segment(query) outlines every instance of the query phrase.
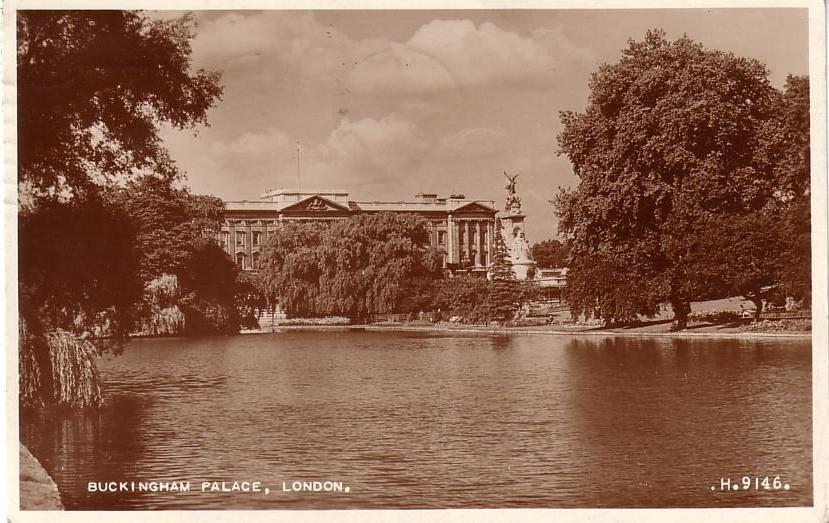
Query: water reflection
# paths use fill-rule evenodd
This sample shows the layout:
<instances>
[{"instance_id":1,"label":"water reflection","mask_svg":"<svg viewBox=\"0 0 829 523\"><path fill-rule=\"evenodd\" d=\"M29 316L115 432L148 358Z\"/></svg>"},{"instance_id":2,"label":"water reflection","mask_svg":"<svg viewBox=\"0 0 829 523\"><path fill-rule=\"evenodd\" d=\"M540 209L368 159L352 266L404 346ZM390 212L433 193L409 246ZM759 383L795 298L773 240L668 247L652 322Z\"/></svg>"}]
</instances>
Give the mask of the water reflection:
<instances>
[{"instance_id":1,"label":"water reflection","mask_svg":"<svg viewBox=\"0 0 829 523\"><path fill-rule=\"evenodd\" d=\"M151 508L622 507L794 505L811 503L811 453L810 350L808 342L531 336L438 335L394 333L290 332L272 335L176 340L143 340L130 344L124 356L102 362L109 402L103 411L56 418L29 416L22 420L21 437L55 477L69 508ZM196 490L201 480L259 480L274 491L270 495L139 493L101 496L85 492L87 481L106 480L192 480ZM729 494L709 491L722 475L780 475L794 487L790 491ZM350 486L350 493L281 492L282 481L335 480Z\"/></svg>"},{"instance_id":2,"label":"water reflection","mask_svg":"<svg viewBox=\"0 0 829 523\"><path fill-rule=\"evenodd\" d=\"M793 496L790 492L725 494L721 499L738 505L768 503L796 504L811 492L811 411L809 369L809 353L795 345L732 340L702 341L620 338L597 341L575 340L565 348L571 384L567 389L572 410L572 439L578 452L593 470L602 470L601 479L618 487L595 498L598 506L652 506L657 503L673 506L704 506L712 500L699 498L699 492L719 482L720 477L749 475L782 475L801 487L802 496Z\"/></svg>"}]
</instances>

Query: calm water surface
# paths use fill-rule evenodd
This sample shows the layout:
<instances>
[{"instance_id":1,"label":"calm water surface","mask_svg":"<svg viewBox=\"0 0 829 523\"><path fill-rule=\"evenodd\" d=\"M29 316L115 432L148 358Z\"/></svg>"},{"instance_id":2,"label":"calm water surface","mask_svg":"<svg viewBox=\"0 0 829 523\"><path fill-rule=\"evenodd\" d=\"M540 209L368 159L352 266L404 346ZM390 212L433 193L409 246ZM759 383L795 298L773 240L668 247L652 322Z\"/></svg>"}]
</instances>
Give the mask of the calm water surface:
<instances>
[{"instance_id":1,"label":"calm water surface","mask_svg":"<svg viewBox=\"0 0 829 523\"><path fill-rule=\"evenodd\" d=\"M21 437L56 480L66 506L73 509L348 508L403 507L670 507L806 505L812 504L811 353L809 340L664 339L513 335L509 336L403 333L291 331L277 334L191 339L138 340L129 344L123 356L101 360L107 404L101 412L44 417L29 416L21 422ZM89 493L86 485L92 481L191 481L191 493ZM720 479L745 476L779 476L790 490L720 492ZM270 494L201 493L201 481L261 481ZM283 481L341 481L351 492L283 492Z\"/></svg>"}]
</instances>

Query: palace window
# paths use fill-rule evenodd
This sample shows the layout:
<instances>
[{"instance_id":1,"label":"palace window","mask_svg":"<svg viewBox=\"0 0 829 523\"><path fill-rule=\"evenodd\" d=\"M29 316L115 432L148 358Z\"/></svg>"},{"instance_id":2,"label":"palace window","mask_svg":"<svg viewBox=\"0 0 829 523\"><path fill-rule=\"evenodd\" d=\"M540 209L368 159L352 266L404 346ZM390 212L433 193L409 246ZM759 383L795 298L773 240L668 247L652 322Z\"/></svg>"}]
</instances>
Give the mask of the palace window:
<instances>
[{"instance_id":1,"label":"palace window","mask_svg":"<svg viewBox=\"0 0 829 523\"><path fill-rule=\"evenodd\" d=\"M260 245L261 236L261 232L257 231L253 231L255 232L252 232L252 246L256 246Z\"/></svg>"},{"instance_id":2,"label":"palace window","mask_svg":"<svg viewBox=\"0 0 829 523\"><path fill-rule=\"evenodd\" d=\"M222 232L220 236L220 240L222 248L227 248L229 243L229 233L227 232Z\"/></svg>"},{"instance_id":3,"label":"palace window","mask_svg":"<svg viewBox=\"0 0 829 523\"><path fill-rule=\"evenodd\" d=\"M246 233L244 232L237 231L236 234L236 246L239 247L245 247L247 243Z\"/></svg>"},{"instance_id":4,"label":"palace window","mask_svg":"<svg viewBox=\"0 0 829 523\"><path fill-rule=\"evenodd\" d=\"M247 258L244 253L237 253L236 256L236 264L239 269L243 269L244 270L249 268L247 262Z\"/></svg>"},{"instance_id":5,"label":"palace window","mask_svg":"<svg viewBox=\"0 0 829 523\"><path fill-rule=\"evenodd\" d=\"M437 236L438 234L438 245L443 246L446 244L446 232L444 231L438 231Z\"/></svg>"},{"instance_id":6,"label":"palace window","mask_svg":"<svg viewBox=\"0 0 829 523\"><path fill-rule=\"evenodd\" d=\"M260 256L258 252L252 254L251 259L251 268L257 271L260 267Z\"/></svg>"}]
</instances>

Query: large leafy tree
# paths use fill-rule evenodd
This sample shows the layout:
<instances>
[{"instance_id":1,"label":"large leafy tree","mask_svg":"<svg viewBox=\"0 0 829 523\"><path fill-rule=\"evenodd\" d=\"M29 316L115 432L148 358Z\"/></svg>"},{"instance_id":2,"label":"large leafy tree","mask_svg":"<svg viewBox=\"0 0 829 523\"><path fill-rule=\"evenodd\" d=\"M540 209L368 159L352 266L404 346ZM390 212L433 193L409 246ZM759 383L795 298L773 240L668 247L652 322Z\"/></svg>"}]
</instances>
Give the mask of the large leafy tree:
<instances>
[{"instance_id":1,"label":"large leafy tree","mask_svg":"<svg viewBox=\"0 0 829 523\"><path fill-rule=\"evenodd\" d=\"M17 23L18 153L18 178L29 196L36 198L65 196L93 191L101 185L118 181L139 171L173 179L177 171L159 137L159 125L165 124L184 129L206 123L207 110L222 96L218 73L201 70L190 73L190 40L193 34L193 19L190 15L171 20L152 20L136 11L18 11Z\"/></svg>"},{"instance_id":2,"label":"large leafy tree","mask_svg":"<svg viewBox=\"0 0 829 523\"><path fill-rule=\"evenodd\" d=\"M197 334L235 331L239 324L234 305L237 275L237 268L219 245L217 239L222 220L223 202L215 197L191 194L188 190L175 187L166 179L144 175L127 183L125 187L112 190L108 194L112 206L123 211L135 228L135 242L139 275L146 283L165 274L175 275L181 292L179 303L185 317L184 332ZM144 315L153 313L144 306Z\"/></svg>"},{"instance_id":3,"label":"large leafy tree","mask_svg":"<svg viewBox=\"0 0 829 523\"><path fill-rule=\"evenodd\" d=\"M279 300L288 313L294 315L344 315L355 321L363 321L373 314L395 312L408 295L422 286L422 278L438 277L437 255L430 246L426 221L420 217L387 213L361 215L329 224L301 223L286 224L272 235L263 254L260 281L265 294Z\"/></svg>"},{"instance_id":4,"label":"large leafy tree","mask_svg":"<svg viewBox=\"0 0 829 523\"><path fill-rule=\"evenodd\" d=\"M21 390L28 391L24 403L96 404L101 401L97 385L77 382L82 375L96 381L88 334L100 347L104 338L117 347L130 328L129 311L140 295L141 275L135 240L140 228L122 208L109 207L107 191L139 175L150 175L171 183L180 176L158 136L161 125L187 129L206 122L207 110L222 96L218 73L189 70L193 17L161 21L130 11L32 11L17 13L18 186L21 204L19 258L22 269L19 278L21 325ZM45 382L37 376L52 376Z\"/></svg>"},{"instance_id":5,"label":"large leafy tree","mask_svg":"<svg viewBox=\"0 0 829 523\"><path fill-rule=\"evenodd\" d=\"M788 76L778 116L771 125L772 156L775 160L779 185L779 201L782 207L782 251L780 257L780 282L785 293L797 299L811 300L811 226L810 187L810 150L809 77Z\"/></svg>"},{"instance_id":6,"label":"large leafy tree","mask_svg":"<svg viewBox=\"0 0 829 523\"><path fill-rule=\"evenodd\" d=\"M127 183L125 187L112 190L108 194L113 205L124 210L136 227L136 245L139 256L139 267L142 278L147 281L164 273L173 273L182 278L192 265L192 257L207 244L216 244L221 225L224 205L220 199L212 196L194 195L187 190L175 187L166 180L153 176L143 176Z\"/></svg>"},{"instance_id":7,"label":"large leafy tree","mask_svg":"<svg viewBox=\"0 0 829 523\"><path fill-rule=\"evenodd\" d=\"M706 48L686 36L669 42L662 31L649 31L642 42L631 41L616 64L604 65L590 78L591 93L586 111L560 113L564 128L558 138L561 153L569 158L580 181L577 188L559 193L556 202L561 228L570 238L572 264L568 276L568 296L602 316L619 318L652 313L659 301L671 302L678 328L685 328L691 301L722 297L732 289L700 269L703 244L713 222L762 212L779 192L777 166L773 156L762 154L767 126L779 107L780 93L769 84L766 68L758 61ZM646 285L648 290L623 297L629 285ZM610 308L601 305L609 295L617 297ZM571 288L570 280L585 283Z\"/></svg>"},{"instance_id":8,"label":"large leafy tree","mask_svg":"<svg viewBox=\"0 0 829 523\"><path fill-rule=\"evenodd\" d=\"M260 261L260 270L255 281L259 291L265 296L271 305L278 302L286 313L297 316L318 316L323 314L318 304L320 291L319 280L322 273L322 260L321 245L327 233L327 225L319 222L289 222L270 234L264 247Z\"/></svg>"}]
</instances>

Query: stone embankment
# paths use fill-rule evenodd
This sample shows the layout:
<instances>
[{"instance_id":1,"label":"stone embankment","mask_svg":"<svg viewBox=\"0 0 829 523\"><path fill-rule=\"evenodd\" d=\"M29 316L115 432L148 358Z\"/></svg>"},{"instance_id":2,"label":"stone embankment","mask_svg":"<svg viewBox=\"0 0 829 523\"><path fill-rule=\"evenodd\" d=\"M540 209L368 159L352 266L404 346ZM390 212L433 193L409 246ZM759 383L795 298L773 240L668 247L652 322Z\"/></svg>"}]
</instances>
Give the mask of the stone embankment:
<instances>
[{"instance_id":1,"label":"stone embankment","mask_svg":"<svg viewBox=\"0 0 829 523\"><path fill-rule=\"evenodd\" d=\"M20 510L62 510L63 507L57 487L52 479L33 455L21 443L19 452L20 462L20 491Z\"/></svg>"}]
</instances>

